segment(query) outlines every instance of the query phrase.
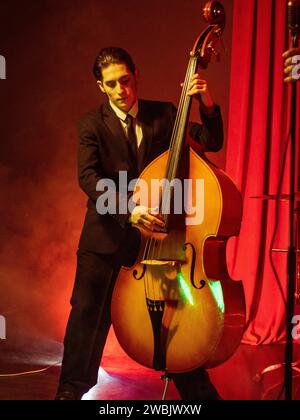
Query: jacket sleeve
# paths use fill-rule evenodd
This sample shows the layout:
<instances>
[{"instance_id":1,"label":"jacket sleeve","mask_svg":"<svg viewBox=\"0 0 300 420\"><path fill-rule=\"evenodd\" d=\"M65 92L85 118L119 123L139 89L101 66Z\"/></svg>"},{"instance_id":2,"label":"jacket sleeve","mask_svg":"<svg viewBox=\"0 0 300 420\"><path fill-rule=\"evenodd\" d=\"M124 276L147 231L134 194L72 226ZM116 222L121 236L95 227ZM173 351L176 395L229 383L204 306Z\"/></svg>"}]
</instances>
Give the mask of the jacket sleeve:
<instances>
[{"instance_id":1,"label":"jacket sleeve","mask_svg":"<svg viewBox=\"0 0 300 420\"><path fill-rule=\"evenodd\" d=\"M128 202L132 193L127 194L127 192L121 193L114 188L108 189L104 191L97 191L97 184L104 179L101 173L101 166L98 136L93 124L88 118L83 118L78 122L77 126L79 142L78 155L78 180L80 188L86 193L89 198L96 206L98 198L104 193L107 199L106 206L111 217L112 217L124 228L130 214L128 210ZM111 202L113 204L111 208L109 207Z\"/></svg>"},{"instance_id":2,"label":"jacket sleeve","mask_svg":"<svg viewBox=\"0 0 300 420\"><path fill-rule=\"evenodd\" d=\"M217 152L221 150L223 145L224 138L223 129L223 123L220 108L221 107L215 104L214 106L213 113L207 114L204 109L200 107L199 110L202 122L202 124L197 123L193 122L189 124L189 134L191 138L202 145L204 152Z\"/></svg>"},{"instance_id":3,"label":"jacket sleeve","mask_svg":"<svg viewBox=\"0 0 300 420\"><path fill-rule=\"evenodd\" d=\"M223 124L220 107L219 105L214 104L213 113L207 114L204 107L199 106L199 112L202 124L194 122L190 122L188 126L188 132L191 138L202 146L204 152L217 152L221 150L223 146L224 137L223 130ZM177 110L175 106L171 103L171 114L172 126L174 126Z\"/></svg>"}]
</instances>

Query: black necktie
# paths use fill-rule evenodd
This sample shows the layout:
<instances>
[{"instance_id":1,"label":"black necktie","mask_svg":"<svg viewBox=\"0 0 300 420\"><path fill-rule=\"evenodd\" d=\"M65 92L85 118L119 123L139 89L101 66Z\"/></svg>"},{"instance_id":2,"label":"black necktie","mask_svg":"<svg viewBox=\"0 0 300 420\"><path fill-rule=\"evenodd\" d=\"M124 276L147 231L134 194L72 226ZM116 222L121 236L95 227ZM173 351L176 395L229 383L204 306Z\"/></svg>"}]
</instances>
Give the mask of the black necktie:
<instances>
[{"instance_id":1,"label":"black necktie","mask_svg":"<svg viewBox=\"0 0 300 420\"><path fill-rule=\"evenodd\" d=\"M131 149L135 158L137 158L137 140L133 122L134 118L130 115L128 113L126 118L127 130L127 136L129 143Z\"/></svg>"}]
</instances>

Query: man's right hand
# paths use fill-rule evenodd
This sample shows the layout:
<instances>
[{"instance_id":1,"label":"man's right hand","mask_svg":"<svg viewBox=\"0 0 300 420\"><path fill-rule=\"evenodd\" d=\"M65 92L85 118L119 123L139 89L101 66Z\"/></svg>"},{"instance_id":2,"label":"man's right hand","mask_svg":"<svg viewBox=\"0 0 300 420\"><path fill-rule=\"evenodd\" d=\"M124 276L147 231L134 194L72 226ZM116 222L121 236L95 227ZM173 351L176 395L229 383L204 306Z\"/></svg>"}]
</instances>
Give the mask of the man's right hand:
<instances>
[{"instance_id":1,"label":"man's right hand","mask_svg":"<svg viewBox=\"0 0 300 420\"><path fill-rule=\"evenodd\" d=\"M165 225L164 221L163 221L155 215L155 209L152 209L145 206L135 206L129 218L128 222L135 226L139 227L143 229L148 232L159 232Z\"/></svg>"}]
</instances>

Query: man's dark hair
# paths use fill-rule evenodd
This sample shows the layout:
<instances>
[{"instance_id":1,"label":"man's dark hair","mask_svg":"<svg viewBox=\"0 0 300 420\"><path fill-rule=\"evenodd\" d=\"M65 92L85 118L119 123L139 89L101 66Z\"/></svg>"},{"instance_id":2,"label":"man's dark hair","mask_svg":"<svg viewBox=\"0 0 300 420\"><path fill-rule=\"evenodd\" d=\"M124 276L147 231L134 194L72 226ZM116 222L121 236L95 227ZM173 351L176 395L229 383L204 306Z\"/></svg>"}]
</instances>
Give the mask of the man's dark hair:
<instances>
[{"instance_id":1,"label":"man's dark hair","mask_svg":"<svg viewBox=\"0 0 300 420\"><path fill-rule=\"evenodd\" d=\"M111 64L125 64L133 75L135 72L136 67L131 57L128 52L121 48L117 47L107 47L102 49L101 50L95 60L93 68L93 72L96 80L103 80L102 69L107 67Z\"/></svg>"}]
</instances>

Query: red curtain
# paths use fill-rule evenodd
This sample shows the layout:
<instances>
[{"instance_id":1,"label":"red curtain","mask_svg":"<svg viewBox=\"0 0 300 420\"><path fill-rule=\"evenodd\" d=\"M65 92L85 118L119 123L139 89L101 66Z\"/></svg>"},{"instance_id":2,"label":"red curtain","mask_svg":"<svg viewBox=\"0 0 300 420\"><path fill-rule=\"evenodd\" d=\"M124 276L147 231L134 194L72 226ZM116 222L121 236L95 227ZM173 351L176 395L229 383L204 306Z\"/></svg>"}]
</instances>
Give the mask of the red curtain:
<instances>
[{"instance_id":1,"label":"red curtain","mask_svg":"<svg viewBox=\"0 0 300 420\"><path fill-rule=\"evenodd\" d=\"M250 198L267 194L276 194L289 126L289 106L290 88L283 83L283 63L282 54L288 45L288 37L286 27L286 0L235 0L233 17L231 80L226 171L233 179L241 191L244 201L243 221L239 238L230 240L228 251L228 263L233 279L243 279L247 309L247 325L243 342L251 344L271 343L285 340L285 307L280 287L286 293L287 275L287 254L283 252L273 252L273 259L278 273L280 288L277 282L270 263L269 254L272 234L274 230L276 201ZM286 249L288 244L289 226L288 221L289 201L279 200L279 223L274 248ZM289 193L289 157L285 166L282 192ZM297 131L297 142L299 146L299 121ZM296 162L299 163L299 147ZM299 85L297 97L299 105Z\"/></svg>"}]
</instances>

